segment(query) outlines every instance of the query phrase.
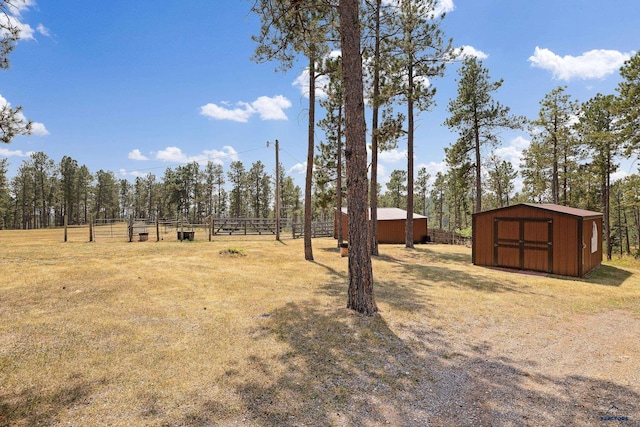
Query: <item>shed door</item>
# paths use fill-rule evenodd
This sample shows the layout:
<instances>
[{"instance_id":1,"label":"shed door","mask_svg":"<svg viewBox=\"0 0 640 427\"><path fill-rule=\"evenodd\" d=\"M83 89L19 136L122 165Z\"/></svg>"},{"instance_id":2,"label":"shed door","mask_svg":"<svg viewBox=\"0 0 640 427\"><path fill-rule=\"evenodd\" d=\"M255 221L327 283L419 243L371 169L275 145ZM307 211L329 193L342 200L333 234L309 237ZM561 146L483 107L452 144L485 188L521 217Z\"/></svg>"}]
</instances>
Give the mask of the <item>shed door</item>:
<instances>
[{"instance_id":1,"label":"shed door","mask_svg":"<svg viewBox=\"0 0 640 427\"><path fill-rule=\"evenodd\" d=\"M494 223L494 266L549 272L552 271L553 250L552 243L552 219L531 219L514 218L495 218Z\"/></svg>"}]
</instances>

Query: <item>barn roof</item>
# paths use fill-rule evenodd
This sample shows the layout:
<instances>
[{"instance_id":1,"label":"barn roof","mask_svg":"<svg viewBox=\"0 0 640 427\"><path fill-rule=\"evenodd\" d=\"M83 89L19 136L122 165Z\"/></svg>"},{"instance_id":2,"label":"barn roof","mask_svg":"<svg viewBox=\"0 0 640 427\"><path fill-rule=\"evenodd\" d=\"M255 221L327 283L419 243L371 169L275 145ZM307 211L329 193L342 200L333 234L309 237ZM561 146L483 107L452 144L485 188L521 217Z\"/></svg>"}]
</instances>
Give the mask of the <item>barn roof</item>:
<instances>
[{"instance_id":1,"label":"barn roof","mask_svg":"<svg viewBox=\"0 0 640 427\"><path fill-rule=\"evenodd\" d=\"M377 217L378 221L393 220L405 220L407 217L407 211L402 209L396 208L383 208L379 207L377 210ZM428 217L415 213L413 215L414 219L426 218ZM342 213L346 215L347 213L347 207L342 207Z\"/></svg>"},{"instance_id":2,"label":"barn roof","mask_svg":"<svg viewBox=\"0 0 640 427\"><path fill-rule=\"evenodd\" d=\"M514 208L518 206L523 206L555 212L572 216L577 217L585 218L602 217L603 215L602 213L593 211L553 204L544 204L524 203L519 204L510 206L477 213L477 214L481 214Z\"/></svg>"}]
</instances>

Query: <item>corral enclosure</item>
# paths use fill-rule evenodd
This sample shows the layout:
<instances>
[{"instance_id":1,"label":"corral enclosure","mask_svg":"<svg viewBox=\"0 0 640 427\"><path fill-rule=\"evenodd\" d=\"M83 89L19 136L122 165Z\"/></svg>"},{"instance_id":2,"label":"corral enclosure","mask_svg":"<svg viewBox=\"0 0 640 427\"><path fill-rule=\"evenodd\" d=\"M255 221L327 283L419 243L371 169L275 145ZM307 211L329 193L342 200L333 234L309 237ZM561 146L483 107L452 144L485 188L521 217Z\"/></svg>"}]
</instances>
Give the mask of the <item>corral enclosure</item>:
<instances>
[{"instance_id":1,"label":"corral enclosure","mask_svg":"<svg viewBox=\"0 0 640 427\"><path fill-rule=\"evenodd\" d=\"M549 204L521 204L473 214L473 239L472 260L475 265L494 266L546 272L561 275L583 277L601 264L602 256L602 213Z\"/></svg>"}]
</instances>

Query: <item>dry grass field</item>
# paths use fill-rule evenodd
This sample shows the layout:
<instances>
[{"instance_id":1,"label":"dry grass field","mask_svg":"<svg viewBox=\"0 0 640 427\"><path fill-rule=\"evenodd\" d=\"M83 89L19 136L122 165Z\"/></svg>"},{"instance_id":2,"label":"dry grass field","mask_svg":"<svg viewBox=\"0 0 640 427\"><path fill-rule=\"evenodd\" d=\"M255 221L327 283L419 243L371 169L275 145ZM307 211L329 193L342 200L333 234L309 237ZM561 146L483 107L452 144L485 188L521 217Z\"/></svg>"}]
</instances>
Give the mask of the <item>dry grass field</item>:
<instances>
[{"instance_id":1,"label":"dry grass field","mask_svg":"<svg viewBox=\"0 0 640 427\"><path fill-rule=\"evenodd\" d=\"M125 243L111 238L88 244L85 230L72 230L69 242L63 244L61 231L0 231L0 426L304 426L471 426L640 425L640 265L634 261L604 265L585 280L508 272L472 266L470 248L442 245L419 245L412 251L398 245L382 245L373 263L379 315L368 319L346 309L347 258L341 258L333 239L314 239L314 262L304 262L302 240L275 241L272 237L215 237L213 241L180 242L172 240Z\"/></svg>"}]
</instances>

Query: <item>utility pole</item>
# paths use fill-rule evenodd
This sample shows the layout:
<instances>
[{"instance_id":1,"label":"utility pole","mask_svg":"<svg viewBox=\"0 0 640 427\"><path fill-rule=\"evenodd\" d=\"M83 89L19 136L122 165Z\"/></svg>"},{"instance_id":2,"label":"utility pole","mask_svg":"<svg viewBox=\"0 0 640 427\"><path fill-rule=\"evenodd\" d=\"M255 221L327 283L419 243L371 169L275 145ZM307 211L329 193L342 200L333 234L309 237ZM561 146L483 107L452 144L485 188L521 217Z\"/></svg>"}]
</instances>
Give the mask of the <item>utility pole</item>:
<instances>
[{"instance_id":1,"label":"utility pole","mask_svg":"<svg viewBox=\"0 0 640 427\"><path fill-rule=\"evenodd\" d=\"M276 138L275 143L275 155L276 167L275 190L275 209L276 231L276 240L280 242L280 194L279 196L280 188L280 182L279 174L280 176L279 165L279 142ZM270 142L267 142L267 147L269 147Z\"/></svg>"}]
</instances>

